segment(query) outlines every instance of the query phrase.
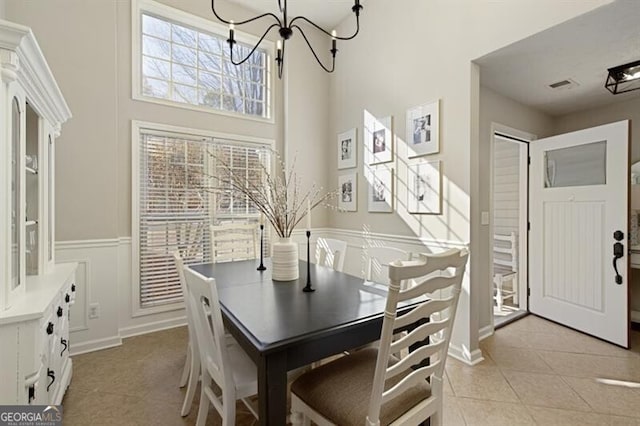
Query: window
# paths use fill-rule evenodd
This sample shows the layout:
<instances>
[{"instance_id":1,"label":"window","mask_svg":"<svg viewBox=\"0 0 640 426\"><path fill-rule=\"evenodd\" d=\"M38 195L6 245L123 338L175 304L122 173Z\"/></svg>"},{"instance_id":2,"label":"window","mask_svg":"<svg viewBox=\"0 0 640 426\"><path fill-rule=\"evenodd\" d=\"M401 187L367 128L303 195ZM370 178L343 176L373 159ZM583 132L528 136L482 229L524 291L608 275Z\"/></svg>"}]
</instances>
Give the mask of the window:
<instances>
[{"instance_id":1,"label":"window","mask_svg":"<svg viewBox=\"0 0 640 426\"><path fill-rule=\"evenodd\" d=\"M216 176L224 176L222 168L216 166L216 158L231 165L236 173L243 173L254 182L257 188L262 188L264 181L264 168L270 164L269 145L245 143L238 141L199 137L142 129L140 133L137 161L138 175L134 192L138 194L137 207L137 237L135 243L138 249L139 307L144 308L173 304L182 300L181 288L172 255L178 249L185 258L185 263L201 263L211 261L209 225L232 221L257 222L259 218L257 211L244 195L235 193L229 188L213 191L217 181Z\"/></svg>"},{"instance_id":2,"label":"window","mask_svg":"<svg viewBox=\"0 0 640 426\"><path fill-rule=\"evenodd\" d=\"M139 13L139 48L134 42L134 64L138 63L139 71L134 70L134 78L139 84L135 94L146 100L153 99L178 105L266 119L270 119L270 87L269 50L259 47L241 67L230 62L226 27L147 0L141 2ZM234 58L247 56L253 46L242 42L244 35L238 34L239 40L235 47ZM252 41L249 36L244 36L245 41Z\"/></svg>"}]
</instances>

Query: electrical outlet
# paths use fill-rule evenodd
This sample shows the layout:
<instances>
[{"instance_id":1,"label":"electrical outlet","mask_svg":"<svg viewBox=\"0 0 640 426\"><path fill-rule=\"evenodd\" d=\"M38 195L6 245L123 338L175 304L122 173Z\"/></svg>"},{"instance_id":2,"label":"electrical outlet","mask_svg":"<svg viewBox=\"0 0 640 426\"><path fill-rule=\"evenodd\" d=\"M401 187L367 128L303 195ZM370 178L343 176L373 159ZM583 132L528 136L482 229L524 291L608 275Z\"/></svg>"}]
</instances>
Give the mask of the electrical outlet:
<instances>
[{"instance_id":1,"label":"electrical outlet","mask_svg":"<svg viewBox=\"0 0 640 426\"><path fill-rule=\"evenodd\" d=\"M89 319L96 319L100 317L100 305L97 303L93 303L89 305Z\"/></svg>"}]
</instances>

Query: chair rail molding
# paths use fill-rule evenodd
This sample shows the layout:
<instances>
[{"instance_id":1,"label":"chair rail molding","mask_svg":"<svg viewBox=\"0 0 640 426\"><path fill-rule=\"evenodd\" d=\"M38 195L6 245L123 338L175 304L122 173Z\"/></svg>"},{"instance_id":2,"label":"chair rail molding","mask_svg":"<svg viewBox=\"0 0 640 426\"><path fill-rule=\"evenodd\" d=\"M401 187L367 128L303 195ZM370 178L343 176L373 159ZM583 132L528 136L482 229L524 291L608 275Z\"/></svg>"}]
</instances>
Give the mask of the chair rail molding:
<instances>
[{"instance_id":1,"label":"chair rail molding","mask_svg":"<svg viewBox=\"0 0 640 426\"><path fill-rule=\"evenodd\" d=\"M139 316L132 316L133 291L132 268L132 237L127 237L56 242L56 257L60 262L66 259L80 261L78 278L86 285L84 298L81 294L74 309L88 316L88 303L100 303L101 316L97 319L85 318L87 329L78 329L73 332L73 353L82 353L120 345L123 338L186 325L184 308L154 314ZM367 247L380 246L393 246L410 252L441 251L451 248L468 248L468 242L429 239L422 237L404 236L327 227L312 229L311 250L315 253L315 242L318 237L337 238L346 241L348 246L343 271L354 276L364 276L364 251ZM451 341L449 355L470 365L476 364L482 360L482 353L479 349L469 350L476 345L466 339L458 338L455 333ZM480 339L487 336L490 330L469 330L474 327L461 305L456 326L462 329L462 335L479 335ZM292 236L295 241L302 245L307 243L304 230L295 230ZM469 274L468 269L462 284L468 286ZM300 253L306 253L306 247Z\"/></svg>"}]
</instances>

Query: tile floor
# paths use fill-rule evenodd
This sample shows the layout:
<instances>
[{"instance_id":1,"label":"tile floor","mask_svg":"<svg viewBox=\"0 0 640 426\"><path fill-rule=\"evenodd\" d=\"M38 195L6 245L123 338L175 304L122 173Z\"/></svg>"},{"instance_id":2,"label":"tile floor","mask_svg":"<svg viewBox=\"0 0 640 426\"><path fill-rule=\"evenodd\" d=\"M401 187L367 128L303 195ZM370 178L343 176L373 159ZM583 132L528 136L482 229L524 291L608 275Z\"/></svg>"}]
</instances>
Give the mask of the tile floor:
<instances>
[{"instance_id":1,"label":"tile floor","mask_svg":"<svg viewBox=\"0 0 640 426\"><path fill-rule=\"evenodd\" d=\"M640 331L632 334L633 350L627 351L533 316L528 316L503 328L481 343L486 360L472 368L450 358L447 362L445 390L445 426L469 425L508 426L536 424L553 426L590 425L640 425ZM65 425L194 425L197 413L197 398L190 415L184 419L179 416L184 390L177 387L184 361L187 336L186 327L126 339L120 347L74 357L74 376L63 403ZM238 404L238 425L256 425L255 420L243 405ZM220 425L220 419L212 408L207 425Z\"/></svg>"}]
</instances>

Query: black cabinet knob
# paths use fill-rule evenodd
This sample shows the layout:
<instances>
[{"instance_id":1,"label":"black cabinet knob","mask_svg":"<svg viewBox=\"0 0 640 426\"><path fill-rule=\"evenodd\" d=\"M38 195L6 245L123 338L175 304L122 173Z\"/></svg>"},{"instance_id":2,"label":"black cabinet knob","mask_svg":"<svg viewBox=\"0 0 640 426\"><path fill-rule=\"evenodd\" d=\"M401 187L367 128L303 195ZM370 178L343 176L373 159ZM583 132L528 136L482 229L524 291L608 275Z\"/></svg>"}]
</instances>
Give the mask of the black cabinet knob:
<instances>
[{"instance_id":1,"label":"black cabinet knob","mask_svg":"<svg viewBox=\"0 0 640 426\"><path fill-rule=\"evenodd\" d=\"M70 295L68 294L66 294L65 297L65 302L68 303L69 303L70 299Z\"/></svg>"},{"instance_id":2,"label":"black cabinet knob","mask_svg":"<svg viewBox=\"0 0 640 426\"><path fill-rule=\"evenodd\" d=\"M51 370L48 367L47 371L47 375L51 380L47 387L47 392L49 392L50 388L53 384L54 383L56 378L55 375L55 371Z\"/></svg>"},{"instance_id":3,"label":"black cabinet knob","mask_svg":"<svg viewBox=\"0 0 640 426\"><path fill-rule=\"evenodd\" d=\"M74 284L72 284L71 289L72 292L75 292L76 290L76 285Z\"/></svg>"},{"instance_id":4,"label":"black cabinet knob","mask_svg":"<svg viewBox=\"0 0 640 426\"><path fill-rule=\"evenodd\" d=\"M57 315L58 317L62 317L63 313L63 311L62 307L59 306L57 310Z\"/></svg>"},{"instance_id":5,"label":"black cabinet knob","mask_svg":"<svg viewBox=\"0 0 640 426\"><path fill-rule=\"evenodd\" d=\"M54 328L54 324L51 322L49 322L46 329L47 334L49 335L53 334Z\"/></svg>"}]
</instances>

